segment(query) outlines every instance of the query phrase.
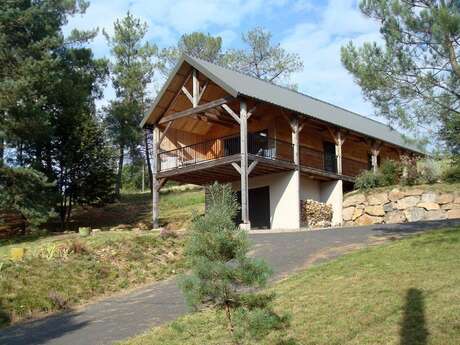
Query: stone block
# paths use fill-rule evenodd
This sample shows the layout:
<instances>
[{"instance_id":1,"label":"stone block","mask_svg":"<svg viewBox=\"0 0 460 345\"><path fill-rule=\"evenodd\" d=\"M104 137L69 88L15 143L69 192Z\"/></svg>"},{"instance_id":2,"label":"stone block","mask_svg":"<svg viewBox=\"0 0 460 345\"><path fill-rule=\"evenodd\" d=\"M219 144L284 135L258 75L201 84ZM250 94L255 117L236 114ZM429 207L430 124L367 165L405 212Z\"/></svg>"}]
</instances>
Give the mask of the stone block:
<instances>
[{"instance_id":1,"label":"stone block","mask_svg":"<svg viewBox=\"0 0 460 345\"><path fill-rule=\"evenodd\" d=\"M403 210L412 207L416 206L420 200L421 199L417 196L408 196L401 199L397 202L397 208Z\"/></svg>"},{"instance_id":2,"label":"stone block","mask_svg":"<svg viewBox=\"0 0 460 345\"><path fill-rule=\"evenodd\" d=\"M460 203L448 203L450 204L445 204L441 206L441 209L446 210L456 209L460 209Z\"/></svg>"},{"instance_id":3,"label":"stone block","mask_svg":"<svg viewBox=\"0 0 460 345\"><path fill-rule=\"evenodd\" d=\"M440 195L439 195L436 200L439 204L445 204L452 203L454 199L454 198L453 194L445 193Z\"/></svg>"},{"instance_id":4,"label":"stone block","mask_svg":"<svg viewBox=\"0 0 460 345\"><path fill-rule=\"evenodd\" d=\"M388 197L388 193L384 192L380 193L370 194L367 196L367 199L369 203L369 205L379 205L387 203L389 201Z\"/></svg>"},{"instance_id":5,"label":"stone block","mask_svg":"<svg viewBox=\"0 0 460 345\"><path fill-rule=\"evenodd\" d=\"M370 215L365 214L354 221L359 225L365 225L378 224L383 222L383 217L370 216Z\"/></svg>"},{"instance_id":6,"label":"stone block","mask_svg":"<svg viewBox=\"0 0 460 345\"><path fill-rule=\"evenodd\" d=\"M421 202L417 204L417 207L420 207L425 209L426 210L436 210L440 209L440 207L438 203L432 202Z\"/></svg>"},{"instance_id":7,"label":"stone block","mask_svg":"<svg viewBox=\"0 0 460 345\"><path fill-rule=\"evenodd\" d=\"M456 208L458 209L452 209L447 211L447 218L449 219L453 219L460 218L460 208Z\"/></svg>"},{"instance_id":8,"label":"stone block","mask_svg":"<svg viewBox=\"0 0 460 345\"><path fill-rule=\"evenodd\" d=\"M438 195L434 192L429 191L424 193L423 193L421 197L421 202L436 202Z\"/></svg>"},{"instance_id":9,"label":"stone block","mask_svg":"<svg viewBox=\"0 0 460 345\"><path fill-rule=\"evenodd\" d=\"M389 192L389 197L390 201L396 201L404 197L406 195L403 192L396 188Z\"/></svg>"},{"instance_id":10,"label":"stone block","mask_svg":"<svg viewBox=\"0 0 460 345\"><path fill-rule=\"evenodd\" d=\"M402 223L406 221L406 219L405 214L401 211L394 211L386 213L386 214L384 218L385 223L391 223L389 224L396 223Z\"/></svg>"},{"instance_id":11,"label":"stone block","mask_svg":"<svg viewBox=\"0 0 460 345\"><path fill-rule=\"evenodd\" d=\"M412 207L405 209L404 213L406 217L409 222L419 221L424 219L426 211L422 208L415 207Z\"/></svg>"},{"instance_id":12,"label":"stone block","mask_svg":"<svg viewBox=\"0 0 460 345\"><path fill-rule=\"evenodd\" d=\"M355 211L355 207L348 207L344 209L343 210L342 212L343 220L347 221L351 220L353 215Z\"/></svg>"},{"instance_id":13,"label":"stone block","mask_svg":"<svg viewBox=\"0 0 460 345\"><path fill-rule=\"evenodd\" d=\"M376 205L374 206L368 206L365 208L365 212L370 215L375 216L383 216L386 214L382 205Z\"/></svg>"},{"instance_id":14,"label":"stone block","mask_svg":"<svg viewBox=\"0 0 460 345\"><path fill-rule=\"evenodd\" d=\"M390 212L394 210L393 203L389 202L390 203L387 203L384 205L383 206L384 211L386 212Z\"/></svg>"},{"instance_id":15,"label":"stone block","mask_svg":"<svg viewBox=\"0 0 460 345\"><path fill-rule=\"evenodd\" d=\"M447 218L447 214L446 211L439 209L437 210L431 210L427 212L426 211L425 218L427 220L434 220L445 219Z\"/></svg>"},{"instance_id":16,"label":"stone block","mask_svg":"<svg viewBox=\"0 0 460 345\"><path fill-rule=\"evenodd\" d=\"M366 197L361 193L359 193L346 197L346 198L343 202L343 207L347 207L363 203L366 201Z\"/></svg>"},{"instance_id":17,"label":"stone block","mask_svg":"<svg viewBox=\"0 0 460 345\"><path fill-rule=\"evenodd\" d=\"M352 219L353 221L357 219L359 217L364 213L364 208L356 208L353 214Z\"/></svg>"},{"instance_id":18,"label":"stone block","mask_svg":"<svg viewBox=\"0 0 460 345\"><path fill-rule=\"evenodd\" d=\"M410 188L412 189L408 189L404 190L405 197L406 196L419 196L423 194L424 190L419 188Z\"/></svg>"}]
</instances>

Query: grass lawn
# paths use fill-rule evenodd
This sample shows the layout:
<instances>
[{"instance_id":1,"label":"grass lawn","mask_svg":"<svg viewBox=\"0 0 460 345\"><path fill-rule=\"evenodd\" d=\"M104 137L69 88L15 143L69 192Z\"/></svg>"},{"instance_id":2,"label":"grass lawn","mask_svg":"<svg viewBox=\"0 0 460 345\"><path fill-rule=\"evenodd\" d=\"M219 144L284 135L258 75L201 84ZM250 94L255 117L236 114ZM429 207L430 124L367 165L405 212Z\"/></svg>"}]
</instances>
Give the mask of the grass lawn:
<instances>
[{"instance_id":1,"label":"grass lawn","mask_svg":"<svg viewBox=\"0 0 460 345\"><path fill-rule=\"evenodd\" d=\"M151 219L150 193L124 195L120 202L99 208L79 209L72 221L71 228L77 229L80 225L103 230L88 237L82 237L76 233L55 234L42 232L7 240L0 240L0 327L46 313L53 312L86 302L96 297L122 290L150 281L163 279L184 269L183 250L183 234L176 238L161 238L157 232L142 231L138 229L150 229ZM160 212L162 224L169 228L176 229L186 226L194 212L202 212L204 207L204 193L200 190L167 193L161 196ZM12 247L21 247L27 251L23 261L14 262L9 259Z\"/></svg>"},{"instance_id":2,"label":"grass lawn","mask_svg":"<svg viewBox=\"0 0 460 345\"><path fill-rule=\"evenodd\" d=\"M120 201L100 208L94 207L84 209L80 208L76 209L68 228L72 230L76 230L81 226L89 226L93 228L100 228L104 230L113 228L130 229L138 228L143 229L150 229L152 221L151 216L152 207L150 193L129 193L123 194ZM172 229L182 229L186 227L190 221L194 211L200 212L204 212L204 193L201 189L162 193L160 196L160 225ZM59 227L55 223L53 227Z\"/></svg>"},{"instance_id":3,"label":"grass lawn","mask_svg":"<svg viewBox=\"0 0 460 345\"><path fill-rule=\"evenodd\" d=\"M460 345L460 227L443 231L437 231L348 254L331 262L316 266L276 284L273 289L277 294L276 306L279 311L288 312L292 315L291 327L286 334L296 341L291 344L340 344L371 345L380 344L423 345L427 344ZM121 343L125 345L228 344L222 315L208 310L183 317L168 325L152 329L149 333ZM264 341L250 344L276 344L280 334L274 333Z\"/></svg>"}]
</instances>

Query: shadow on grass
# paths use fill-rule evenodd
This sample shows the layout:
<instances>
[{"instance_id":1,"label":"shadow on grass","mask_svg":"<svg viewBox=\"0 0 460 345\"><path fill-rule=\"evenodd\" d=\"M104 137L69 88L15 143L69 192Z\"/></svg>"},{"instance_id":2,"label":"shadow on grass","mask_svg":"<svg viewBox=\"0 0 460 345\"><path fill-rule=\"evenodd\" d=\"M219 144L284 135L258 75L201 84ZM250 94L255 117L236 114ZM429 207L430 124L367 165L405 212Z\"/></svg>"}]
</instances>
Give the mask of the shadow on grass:
<instances>
[{"instance_id":1,"label":"shadow on grass","mask_svg":"<svg viewBox=\"0 0 460 345\"><path fill-rule=\"evenodd\" d=\"M400 345L423 345L427 344L428 337L429 333L426 327L424 299L422 292L414 288L407 290L403 319L400 326Z\"/></svg>"}]
</instances>

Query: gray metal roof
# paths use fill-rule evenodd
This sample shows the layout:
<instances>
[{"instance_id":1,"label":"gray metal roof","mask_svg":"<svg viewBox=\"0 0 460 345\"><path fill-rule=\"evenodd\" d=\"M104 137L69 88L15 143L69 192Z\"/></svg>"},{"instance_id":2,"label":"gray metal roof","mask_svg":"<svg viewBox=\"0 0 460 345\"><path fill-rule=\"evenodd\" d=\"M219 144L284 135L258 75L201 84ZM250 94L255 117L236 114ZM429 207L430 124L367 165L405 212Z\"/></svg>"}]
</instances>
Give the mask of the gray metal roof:
<instances>
[{"instance_id":1,"label":"gray metal roof","mask_svg":"<svg viewBox=\"0 0 460 345\"><path fill-rule=\"evenodd\" d=\"M390 143L403 148L422 153L416 146L410 143L397 131L384 124L366 117L331 104L281 86L276 85L269 82L234 71L200 59L188 56L183 56L177 67L179 67L184 61L188 63L204 74L234 97L241 95L249 97L273 104L335 125L380 140Z\"/></svg>"}]
</instances>

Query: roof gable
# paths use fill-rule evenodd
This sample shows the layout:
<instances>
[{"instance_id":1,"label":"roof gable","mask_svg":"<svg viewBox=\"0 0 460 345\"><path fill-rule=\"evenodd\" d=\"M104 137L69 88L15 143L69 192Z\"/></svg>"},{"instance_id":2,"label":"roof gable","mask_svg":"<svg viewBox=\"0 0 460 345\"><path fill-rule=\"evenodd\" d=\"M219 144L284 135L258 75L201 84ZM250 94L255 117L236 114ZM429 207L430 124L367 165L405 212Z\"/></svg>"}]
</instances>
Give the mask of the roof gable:
<instances>
[{"instance_id":1,"label":"roof gable","mask_svg":"<svg viewBox=\"0 0 460 345\"><path fill-rule=\"evenodd\" d=\"M411 144L397 131L384 124L353 112L284 87L234 71L200 59L187 56L183 56L168 79L149 112L143 120L140 126L144 126L161 99L176 74L185 63L195 68L231 95L235 97L242 95L279 106L286 109L353 131L403 148L422 153L416 146Z\"/></svg>"}]
</instances>

